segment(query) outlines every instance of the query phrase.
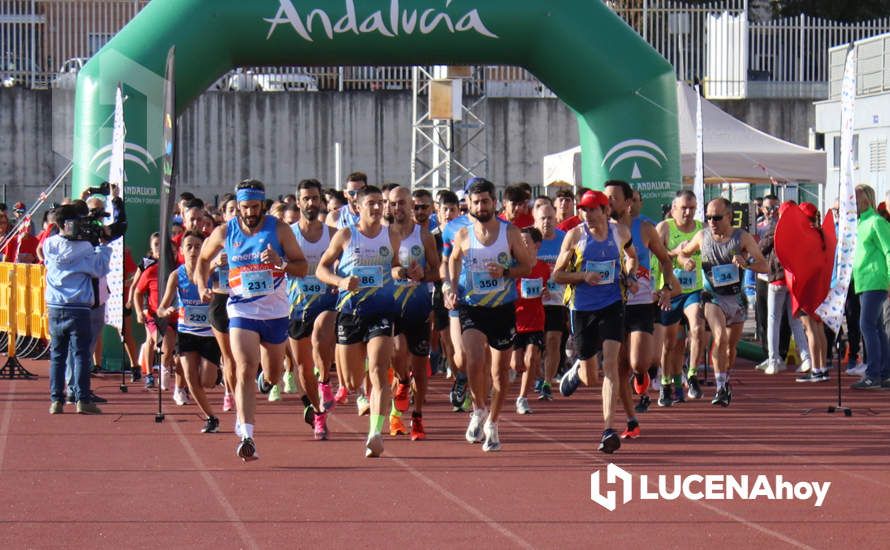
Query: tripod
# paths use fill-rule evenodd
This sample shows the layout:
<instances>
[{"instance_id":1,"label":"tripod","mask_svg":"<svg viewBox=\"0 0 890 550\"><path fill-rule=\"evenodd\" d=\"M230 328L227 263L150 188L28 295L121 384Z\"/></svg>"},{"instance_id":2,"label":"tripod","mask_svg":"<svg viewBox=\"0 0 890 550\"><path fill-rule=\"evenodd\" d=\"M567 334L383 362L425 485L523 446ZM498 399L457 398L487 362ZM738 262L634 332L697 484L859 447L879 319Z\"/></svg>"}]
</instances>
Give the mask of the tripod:
<instances>
[{"instance_id":1,"label":"tripod","mask_svg":"<svg viewBox=\"0 0 890 550\"><path fill-rule=\"evenodd\" d=\"M833 348L835 352L833 360L831 351L832 347L829 347L828 360L828 369L831 370L833 361L836 366L837 392L837 401L836 405L829 405L826 411L828 414L841 413L847 417L852 417L853 411L850 407L844 406L842 400L841 361L844 346L842 340L843 333L841 329L835 337ZM876 415L879 413L868 407L865 412L870 415ZM810 408L803 411L801 415L807 415L817 409Z\"/></svg>"}]
</instances>

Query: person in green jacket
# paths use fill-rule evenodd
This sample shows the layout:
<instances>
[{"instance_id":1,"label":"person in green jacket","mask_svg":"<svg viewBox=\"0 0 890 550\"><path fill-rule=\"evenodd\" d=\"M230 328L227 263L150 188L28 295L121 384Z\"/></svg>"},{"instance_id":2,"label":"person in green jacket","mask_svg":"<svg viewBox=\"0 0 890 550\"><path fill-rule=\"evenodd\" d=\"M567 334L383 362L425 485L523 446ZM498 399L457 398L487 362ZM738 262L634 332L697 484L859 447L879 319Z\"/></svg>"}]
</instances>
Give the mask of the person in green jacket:
<instances>
[{"instance_id":1,"label":"person in green jacket","mask_svg":"<svg viewBox=\"0 0 890 550\"><path fill-rule=\"evenodd\" d=\"M867 390L871 389L890 388L890 354L886 330L883 324L882 310L890 287L890 223L874 211L876 202L874 189L867 185L858 185L855 190L859 217L853 269L854 290L859 297L861 306L860 326L866 350L867 360L867 368L863 379L852 385L853 389Z\"/></svg>"}]
</instances>

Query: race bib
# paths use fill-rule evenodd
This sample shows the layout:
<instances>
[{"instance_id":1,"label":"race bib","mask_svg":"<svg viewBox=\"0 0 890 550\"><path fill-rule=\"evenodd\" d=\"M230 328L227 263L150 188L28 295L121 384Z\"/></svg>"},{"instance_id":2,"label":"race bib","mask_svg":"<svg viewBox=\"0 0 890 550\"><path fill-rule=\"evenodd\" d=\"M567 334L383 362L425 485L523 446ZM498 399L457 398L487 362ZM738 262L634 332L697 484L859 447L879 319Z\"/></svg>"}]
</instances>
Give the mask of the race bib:
<instances>
[{"instance_id":1,"label":"race bib","mask_svg":"<svg viewBox=\"0 0 890 550\"><path fill-rule=\"evenodd\" d=\"M218 268L217 274L218 282L218 288L221 290L230 290L229 281L229 270L222 268Z\"/></svg>"},{"instance_id":2,"label":"race bib","mask_svg":"<svg viewBox=\"0 0 890 550\"><path fill-rule=\"evenodd\" d=\"M298 286L299 290L302 295L311 296L323 294L326 288L326 287L317 277L311 276L305 276L300 279Z\"/></svg>"},{"instance_id":3,"label":"race bib","mask_svg":"<svg viewBox=\"0 0 890 550\"><path fill-rule=\"evenodd\" d=\"M600 274L600 280L596 285L603 285L614 284L616 272L615 266L616 264L614 260L609 260L607 261L587 261L585 264L585 272L594 272Z\"/></svg>"},{"instance_id":4,"label":"race bib","mask_svg":"<svg viewBox=\"0 0 890 550\"><path fill-rule=\"evenodd\" d=\"M714 287L721 287L736 284L740 282L738 267L733 264L723 264L723 265L712 266L711 273Z\"/></svg>"},{"instance_id":5,"label":"race bib","mask_svg":"<svg viewBox=\"0 0 890 550\"><path fill-rule=\"evenodd\" d=\"M209 327L209 305L192 305L184 307L184 317L181 321L188 325L201 328Z\"/></svg>"},{"instance_id":6,"label":"race bib","mask_svg":"<svg viewBox=\"0 0 890 550\"><path fill-rule=\"evenodd\" d=\"M383 286L383 266L356 266L353 270L353 275L359 279L359 288L379 288Z\"/></svg>"},{"instance_id":7,"label":"race bib","mask_svg":"<svg viewBox=\"0 0 890 550\"><path fill-rule=\"evenodd\" d=\"M474 291L484 294L498 292L502 290L504 283L504 279L500 277L492 277L487 269L483 271L472 271L471 274L472 287Z\"/></svg>"},{"instance_id":8,"label":"race bib","mask_svg":"<svg viewBox=\"0 0 890 550\"><path fill-rule=\"evenodd\" d=\"M565 292L565 285L560 284L550 281L546 284L549 294L549 298L545 299L545 305L564 305L563 300Z\"/></svg>"},{"instance_id":9,"label":"race bib","mask_svg":"<svg viewBox=\"0 0 890 550\"><path fill-rule=\"evenodd\" d=\"M687 271L678 269L674 269L674 273L680 284L681 290L689 291L696 289L697 275L695 271Z\"/></svg>"},{"instance_id":10,"label":"race bib","mask_svg":"<svg viewBox=\"0 0 890 550\"><path fill-rule=\"evenodd\" d=\"M520 294L523 299L535 299L541 297L543 286L543 280L540 278L530 279L522 278L520 281Z\"/></svg>"},{"instance_id":11,"label":"race bib","mask_svg":"<svg viewBox=\"0 0 890 550\"><path fill-rule=\"evenodd\" d=\"M271 294L274 289L274 283L271 270L263 270L259 271L241 271L241 296L247 298L263 296Z\"/></svg>"}]
</instances>

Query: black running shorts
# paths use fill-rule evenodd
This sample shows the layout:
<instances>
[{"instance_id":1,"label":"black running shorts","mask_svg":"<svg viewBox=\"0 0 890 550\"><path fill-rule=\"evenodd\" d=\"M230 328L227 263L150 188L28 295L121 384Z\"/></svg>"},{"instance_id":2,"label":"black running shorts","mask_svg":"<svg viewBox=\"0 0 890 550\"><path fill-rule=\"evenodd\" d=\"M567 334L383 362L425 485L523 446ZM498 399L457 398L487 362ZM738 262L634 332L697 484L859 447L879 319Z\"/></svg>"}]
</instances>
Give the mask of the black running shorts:
<instances>
[{"instance_id":1,"label":"black running shorts","mask_svg":"<svg viewBox=\"0 0 890 550\"><path fill-rule=\"evenodd\" d=\"M219 346L215 338L211 336L207 337L194 335L187 333L177 333L176 352L180 355L191 352L197 352L203 359L220 366L221 352Z\"/></svg>"},{"instance_id":2,"label":"black running shorts","mask_svg":"<svg viewBox=\"0 0 890 550\"><path fill-rule=\"evenodd\" d=\"M517 333L514 342L513 348L516 350L525 350L530 344L538 347L539 351L543 351L544 347L544 332L540 332L521 333Z\"/></svg>"},{"instance_id":3,"label":"black running shorts","mask_svg":"<svg viewBox=\"0 0 890 550\"><path fill-rule=\"evenodd\" d=\"M571 311L571 317L573 338L577 357L583 360L589 359L601 350L603 341L610 340L623 343L624 335L624 304L620 300L602 309L594 311Z\"/></svg>"},{"instance_id":4,"label":"black running shorts","mask_svg":"<svg viewBox=\"0 0 890 550\"><path fill-rule=\"evenodd\" d=\"M384 314L372 315L362 315L346 314L339 312L336 323L337 337L337 343L341 345L348 345L367 342L376 337L392 337L394 329L393 316Z\"/></svg>"},{"instance_id":5,"label":"black running shorts","mask_svg":"<svg viewBox=\"0 0 890 550\"><path fill-rule=\"evenodd\" d=\"M652 335L654 330L655 314L655 310L651 304L635 304L625 306L625 322L624 327L627 334L634 332L644 332Z\"/></svg>"},{"instance_id":6,"label":"black running shorts","mask_svg":"<svg viewBox=\"0 0 890 550\"><path fill-rule=\"evenodd\" d=\"M491 348L501 351L512 348L516 333L515 326L515 304L511 302L495 307L479 307L463 305L459 306L459 316L462 333L472 329L482 332L486 337Z\"/></svg>"},{"instance_id":7,"label":"black running shorts","mask_svg":"<svg viewBox=\"0 0 890 550\"><path fill-rule=\"evenodd\" d=\"M228 299L228 295L214 292L211 299L208 310L210 324L213 329L219 332L225 333L229 333L229 319L226 308Z\"/></svg>"},{"instance_id":8,"label":"black running shorts","mask_svg":"<svg viewBox=\"0 0 890 550\"><path fill-rule=\"evenodd\" d=\"M395 335L405 335L409 352L414 356L423 357L429 356L430 350L430 345L429 338L431 329L431 325L429 319L413 319L397 318L395 322Z\"/></svg>"},{"instance_id":9,"label":"black running shorts","mask_svg":"<svg viewBox=\"0 0 890 550\"><path fill-rule=\"evenodd\" d=\"M568 308L564 306L546 305L544 306L545 314L545 332L559 332L563 333L567 331L568 327Z\"/></svg>"},{"instance_id":10,"label":"black running shorts","mask_svg":"<svg viewBox=\"0 0 890 550\"><path fill-rule=\"evenodd\" d=\"M293 317L289 320L288 331L288 337L296 341L311 337L317 318L323 313L330 310L317 310L306 315L305 312L299 317Z\"/></svg>"}]
</instances>

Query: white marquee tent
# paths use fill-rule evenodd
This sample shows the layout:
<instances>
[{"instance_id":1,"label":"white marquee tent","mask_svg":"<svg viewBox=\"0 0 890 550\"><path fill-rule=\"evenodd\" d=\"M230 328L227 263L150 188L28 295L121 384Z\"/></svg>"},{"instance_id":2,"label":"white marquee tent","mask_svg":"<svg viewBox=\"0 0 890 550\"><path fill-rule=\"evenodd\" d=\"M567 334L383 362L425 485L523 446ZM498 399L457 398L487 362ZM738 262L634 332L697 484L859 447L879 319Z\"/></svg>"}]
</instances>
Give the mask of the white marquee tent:
<instances>
[{"instance_id":1,"label":"white marquee tent","mask_svg":"<svg viewBox=\"0 0 890 550\"><path fill-rule=\"evenodd\" d=\"M736 119L706 100L702 99L704 178L707 183L720 183L743 182L751 183L770 182L770 176L779 183L803 182L824 183L826 176L825 152L811 150L782 140L760 131ZM684 180L691 181L695 174L696 136L696 99L694 89L679 81L677 85L679 127L682 173ZM543 160L543 182L564 181L571 184L580 184L580 146L558 153L545 156Z\"/></svg>"}]
</instances>

